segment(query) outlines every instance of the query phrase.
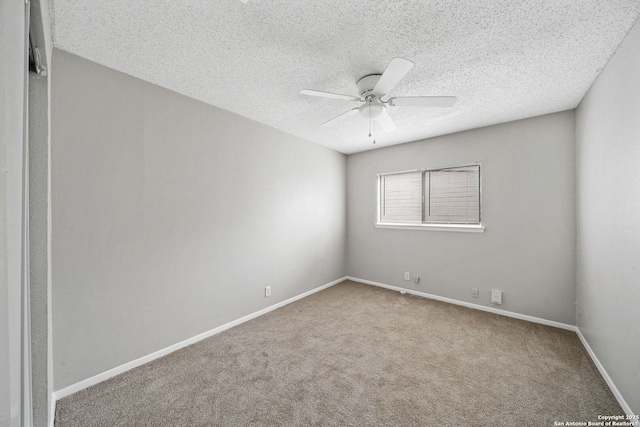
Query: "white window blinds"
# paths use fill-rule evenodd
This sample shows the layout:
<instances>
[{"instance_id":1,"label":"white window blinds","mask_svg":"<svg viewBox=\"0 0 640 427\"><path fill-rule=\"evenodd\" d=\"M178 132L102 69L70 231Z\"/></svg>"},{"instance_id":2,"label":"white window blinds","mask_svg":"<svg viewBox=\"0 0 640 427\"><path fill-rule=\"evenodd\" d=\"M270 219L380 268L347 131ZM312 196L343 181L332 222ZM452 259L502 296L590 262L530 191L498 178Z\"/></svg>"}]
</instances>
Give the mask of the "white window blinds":
<instances>
[{"instance_id":1,"label":"white window blinds","mask_svg":"<svg viewBox=\"0 0 640 427\"><path fill-rule=\"evenodd\" d=\"M480 224L480 165L474 165L457 167L407 172L379 175L379 219L379 223L416 224Z\"/></svg>"},{"instance_id":2,"label":"white window blinds","mask_svg":"<svg viewBox=\"0 0 640 427\"><path fill-rule=\"evenodd\" d=\"M381 197L380 218L382 222L403 223L422 223L422 217L423 194L422 187L422 172L412 172L384 175L380 177Z\"/></svg>"},{"instance_id":3,"label":"white window blinds","mask_svg":"<svg viewBox=\"0 0 640 427\"><path fill-rule=\"evenodd\" d=\"M424 222L429 223L460 224L478 224L480 220L479 166L475 165L448 169L425 171L425 199L428 203L425 207L425 217Z\"/></svg>"}]
</instances>

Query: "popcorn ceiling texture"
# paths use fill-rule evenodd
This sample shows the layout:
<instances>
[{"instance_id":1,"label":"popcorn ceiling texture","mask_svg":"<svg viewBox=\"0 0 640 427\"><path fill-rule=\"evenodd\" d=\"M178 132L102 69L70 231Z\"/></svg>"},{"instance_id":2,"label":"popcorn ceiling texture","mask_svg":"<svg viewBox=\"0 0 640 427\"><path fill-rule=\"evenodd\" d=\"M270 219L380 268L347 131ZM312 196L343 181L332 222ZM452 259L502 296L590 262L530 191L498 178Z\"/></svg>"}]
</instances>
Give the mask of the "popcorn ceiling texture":
<instances>
[{"instance_id":1,"label":"popcorn ceiling texture","mask_svg":"<svg viewBox=\"0 0 640 427\"><path fill-rule=\"evenodd\" d=\"M514 1L474 0L438 1L336 0L314 1L284 0L250 0L246 5L238 0L92 0L51 0L55 47L344 153L352 153L574 108L640 15L640 0L528 0ZM357 114L323 128L319 124L359 104L347 101L300 96L302 88L357 95L355 82L364 75L383 72L391 58L398 56L411 60L416 65L395 88L390 96L455 95L459 101L453 109L388 108L398 127L394 132L376 131L376 146L368 136L368 122Z\"/></svg>"}]
</instances>

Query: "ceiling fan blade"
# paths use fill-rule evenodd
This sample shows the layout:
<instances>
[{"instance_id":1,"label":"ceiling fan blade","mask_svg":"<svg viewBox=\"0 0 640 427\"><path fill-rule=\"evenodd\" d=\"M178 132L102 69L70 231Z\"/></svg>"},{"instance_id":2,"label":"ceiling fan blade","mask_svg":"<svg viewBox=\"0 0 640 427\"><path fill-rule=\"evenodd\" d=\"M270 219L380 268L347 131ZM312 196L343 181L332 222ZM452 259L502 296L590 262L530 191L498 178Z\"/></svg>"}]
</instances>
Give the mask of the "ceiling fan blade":
<instances>
[{"instance_id":1,"label":"ceiling fan blade","mask_svg":"<svg viewBox=\"0 0 640 427\"><path fill-rule=\"evenodd\" d=\"M417 97L398 97L390 98L388 102L393 106L407 106L420 107L443 108L450 108L454 106L457 100L457 98L453 96L419 96Z\"/></svg>"},{"instance_id":2,"label":"ceiling fan blade","mask_svg":"<svg viewBox=\"0 0 640 427\"><path fill-rule=\"evenodd\" d=\"M381 115L376 118L376 120L380 125L383 129L384 131L388 132L392 131L396 129L396 125L391 117L388 113L386 109L384 109Z\"/></svg>"},{"instance_id":3,"label":"ceiling fan blade","mask_svg":"<svg viewBox=\"0 0 640 427\"><path fill-rule=\"evenodd\" d=\"M402 58L397 57L392 59L387 68L382 75L373 90L373 94L381 97L389 93L414 65L412 62Z\"/></svg>"},{"instance_id":4,"label":"ceiling fan blade","mask_svg":"<svg viewBox=\"0 0 640 427\"><path fill-rule=\"evenodd\" d=\"M362 101L362 99L358 97L347 95L333 93L321 91L313 90L309 90L305 89L300 91L300 94L305 95L321 97L346 100L353 101Z\"/></svg>"},{"instance_id":5,"label":"ceiling fan blade","mask_svg":"<svg viewBox=\"0 0 640 427\"><path fill-rule=\"evenodd\" d=\"M330 123L346 117L356 113L358 113L359 109L360 108L356 107L341 114L321 124L323 125L320 126L324 126Z\"/></svg>"}]
</instances>

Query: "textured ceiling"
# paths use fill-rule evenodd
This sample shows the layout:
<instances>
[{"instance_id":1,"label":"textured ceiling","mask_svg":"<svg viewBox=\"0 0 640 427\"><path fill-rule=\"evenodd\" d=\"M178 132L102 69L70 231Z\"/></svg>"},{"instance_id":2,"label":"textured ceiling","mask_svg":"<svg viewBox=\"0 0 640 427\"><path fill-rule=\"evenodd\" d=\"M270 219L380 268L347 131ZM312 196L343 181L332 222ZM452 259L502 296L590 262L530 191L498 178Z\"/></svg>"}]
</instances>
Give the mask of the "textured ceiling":
<instances>
[{"instance_id":1,"label":"textured ceiling","mask_svg":"<svg viewBox=\"0 0 640 427\"><path fill-rule=\"evenodd\" d=\"M347 154L459 131L574 108L637 19L640 12L640 0L434 0L430 1L352 0L249 0L247 4L239 0L51 0L55 47ZM377 131L375 147L367 134L368 122L357 114L321 128L320 124L359 104L348 101L301 96L301 88L357 95L355 82L364 75L383 72L390 60L398 55L416 64L389 96L452 95L459 97L454 109L425 109L409 107L390 107L388 111L398 126L393 132Z\"/></svg>"}]
</instances>

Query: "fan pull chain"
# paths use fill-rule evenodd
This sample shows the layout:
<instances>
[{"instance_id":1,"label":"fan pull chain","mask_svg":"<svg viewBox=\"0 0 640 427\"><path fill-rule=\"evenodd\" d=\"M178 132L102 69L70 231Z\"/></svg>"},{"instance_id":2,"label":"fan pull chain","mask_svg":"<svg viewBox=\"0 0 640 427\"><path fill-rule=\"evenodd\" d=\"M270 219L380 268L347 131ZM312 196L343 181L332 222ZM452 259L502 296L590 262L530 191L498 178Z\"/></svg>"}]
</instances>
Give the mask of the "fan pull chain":
<instances>
[{"instance_id":1,"label":"fan pull chain","mask_svg":"<svg viewBox=\"0 0 640 427\"><path fill-rule=\"evenodd\" d=\"M373 144L376 144L375 133L376 130L375 123L373 125Z\"/></svg>"},{"instance_id":2,"label":"fan pull chain","mask_svg":"<svg viewBox=\"0 0 640 427\"><path fill-rule=\"evenodd\" d=\"M369 130L368 137L372 137L372 125L371 110L372 98L368 97L367 98L368 105L369 123ZM376 142L375 137L375 122L373 122L373 144L377 143Z\"/></svg>"},{"instance_id":3,"label":"fan pull chain","mask_svg":"<svg viewBox=\"0 0 640 427\"><path fill-rule=\"evenodd\" d=\"M369 132L368 136L371 137L371 111L370 104L371 106L371 101L370 99L368 100L369 104L369 110L368 108L369 116Z\"/></svg>"}]
</instances>

